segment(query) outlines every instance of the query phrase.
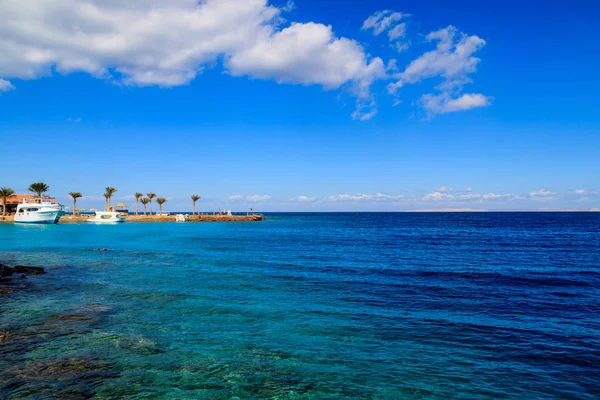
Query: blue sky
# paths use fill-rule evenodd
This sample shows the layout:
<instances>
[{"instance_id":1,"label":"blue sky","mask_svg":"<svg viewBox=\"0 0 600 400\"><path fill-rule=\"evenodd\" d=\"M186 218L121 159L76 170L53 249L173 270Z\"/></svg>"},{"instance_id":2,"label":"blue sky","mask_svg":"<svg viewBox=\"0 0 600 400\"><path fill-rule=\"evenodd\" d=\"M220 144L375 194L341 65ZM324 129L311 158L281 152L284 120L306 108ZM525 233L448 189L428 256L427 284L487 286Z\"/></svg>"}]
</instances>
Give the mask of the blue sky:
<instances>
[{"instance_id":1,"label":"blue sky","mask_svg":"<svg viewBox=\"0 0 600 400\"><path fill-rule=\"evenodd\" d=\"M0 184L24 193L31 182L43 181L51 185L51 194L68 205L67 192L80 191L85 195L81 207L101 206L104 186L117 187L117 198L127 200L135 191L154 192L169 199L167 210L184 210L190 207L189 194L198 193L204 197L199 207L204 210L315 211L461 209L516 210L600 208L600 120L597 94L600 90L599 59L594 43L600 38L600 4L577 1L325 1L208 0L197 4L194 0L137 0L124 6L117 0L57 0L51 8L41 0L25 2L0 2L0 15L7 16L0 29L0 130L6 167Z\"/></svg>"}]
</instances>

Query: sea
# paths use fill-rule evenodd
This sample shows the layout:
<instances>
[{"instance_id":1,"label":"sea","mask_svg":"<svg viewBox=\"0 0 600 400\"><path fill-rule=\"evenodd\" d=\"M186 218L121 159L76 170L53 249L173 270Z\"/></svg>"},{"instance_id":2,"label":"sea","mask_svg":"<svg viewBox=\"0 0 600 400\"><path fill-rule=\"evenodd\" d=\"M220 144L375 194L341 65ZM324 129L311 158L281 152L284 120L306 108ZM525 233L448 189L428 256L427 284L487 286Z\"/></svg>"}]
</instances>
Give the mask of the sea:
<instances>
[{"instance_id":1,"label":"sea","mask_svg":"<svg viewBox=\"0 0 600 400\"><path fill-rule=\"evenodd\" d=\"M269 213L261 223L129 223L118 225L66 224L47 226L0 224L0 264L43 266L47 274L0 280L0 399L543 399L600 399L600 213Z\"/></svg>"}]
</instances>

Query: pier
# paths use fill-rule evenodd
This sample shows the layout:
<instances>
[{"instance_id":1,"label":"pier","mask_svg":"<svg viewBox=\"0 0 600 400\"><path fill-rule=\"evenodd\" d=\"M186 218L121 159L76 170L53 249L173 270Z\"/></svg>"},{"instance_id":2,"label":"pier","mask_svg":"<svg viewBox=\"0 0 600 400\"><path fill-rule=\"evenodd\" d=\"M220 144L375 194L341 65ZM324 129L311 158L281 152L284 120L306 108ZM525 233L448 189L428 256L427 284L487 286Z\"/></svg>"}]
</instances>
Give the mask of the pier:
<instances>
[{"instance_id":1,"label":"pier","mask_svg":"<svg viewBox=\"0 0 600 400\"><path fill-rule=\"evenodd\" d=\"M263 220L263 215L255 214L257 215L201 215L189 216L189 219L185 222L190 222L194 223L201 222L257 222ZM139 216L131 215L127 216L126 223L142 223L165 222L176 222L176 214L171 215L154 215L150 216L138 215ZM85 223L94 215L63 215L58 222L59 224L78 223ZM5 217L0 217L0 223L14 223L14 216L10 215Z\"/></svg>"}]
</instances>

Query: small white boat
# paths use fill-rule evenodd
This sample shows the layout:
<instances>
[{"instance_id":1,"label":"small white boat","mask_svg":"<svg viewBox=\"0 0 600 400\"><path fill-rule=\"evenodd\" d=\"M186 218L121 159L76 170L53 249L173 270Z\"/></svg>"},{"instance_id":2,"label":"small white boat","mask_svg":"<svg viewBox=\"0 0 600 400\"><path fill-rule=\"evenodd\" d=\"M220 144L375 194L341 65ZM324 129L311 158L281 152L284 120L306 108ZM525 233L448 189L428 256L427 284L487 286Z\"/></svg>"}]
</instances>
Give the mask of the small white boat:
<instances>
[{"instance_id":1,"label":"small white boat","mask_svg":"<svg viewBox=\"0 0 600 400\"><path fill-rule=\"evenodd\" d=\"M88 222L97 223L120 223L125 222L126 218L125 216L121 216L121 214L117 212L113 212L95 211L95 217L88 219Z\"/></svg>"},{"instance_id":2,"label":"small white boat","mask_svg":"<svg viewBox=\"0 0 600 400\"><path fill-rule=\"evenodd\" d=\"M22 203L18 204L14 219L15 223L46 224L56 224L64 213L63 206L55 202L51 202L50 199L33 198L23 199Z\"/></svg>"},{"instance_id":3,"label":"small white boat","mask_svg":"<svg viewBox=\"0 0 600 400\"><path fill-rule=\"evenodd\" d=\"M186 222L188 220L187 216L186 216L182 214L177 214L176 217L176 222Z\"/></svg>"}]
</instances>

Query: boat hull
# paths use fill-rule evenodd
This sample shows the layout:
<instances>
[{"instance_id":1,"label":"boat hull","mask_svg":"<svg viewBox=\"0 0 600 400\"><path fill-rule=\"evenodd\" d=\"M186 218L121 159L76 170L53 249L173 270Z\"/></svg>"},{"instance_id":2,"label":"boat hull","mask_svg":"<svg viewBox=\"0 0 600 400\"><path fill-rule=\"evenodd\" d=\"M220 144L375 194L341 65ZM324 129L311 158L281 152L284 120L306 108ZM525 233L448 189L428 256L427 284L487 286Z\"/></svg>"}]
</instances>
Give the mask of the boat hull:
<instances>
[{"instance_id":1,"label":"boat hull","mask_svg":"<svg viewBox=\"0 0 600 400\"><path fill-rule=\"evenodd\" d=\"M14 219L15 223L26 224L56 224L60 219L63 213L60 211L53 211L49 212L26 212L17 214Z\"/></svg>"},{"instance_id":2,"label":"boat hull","mask_svg":"<svg viewBox=\"0 0 600 400\"><path fill-rule=\"evenodd\" d=\"M87 221L91 223L102 224L114 224L121 223L125 222L126 218L117 212L104 211L96 211L96 214L94 218L91 218Z\"/></svg>"},{"instance_id":3,"label":"boat hull","mask_svg":"<svg viewBox=\"0 0 600 400\"><path fill-rule=\"evenodd\" d=\"M125 221L125 219L112 220L97 220L93 218L88 220L89 223L104 224L113 224L124 223Z\"/></svg>"}]
</instances>

